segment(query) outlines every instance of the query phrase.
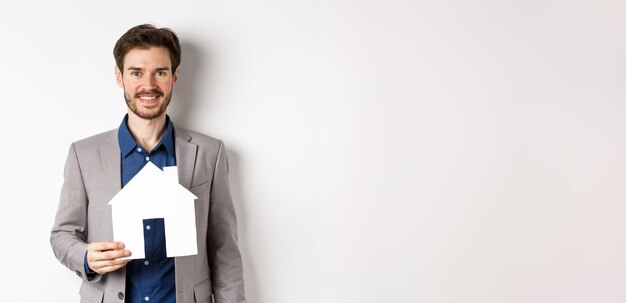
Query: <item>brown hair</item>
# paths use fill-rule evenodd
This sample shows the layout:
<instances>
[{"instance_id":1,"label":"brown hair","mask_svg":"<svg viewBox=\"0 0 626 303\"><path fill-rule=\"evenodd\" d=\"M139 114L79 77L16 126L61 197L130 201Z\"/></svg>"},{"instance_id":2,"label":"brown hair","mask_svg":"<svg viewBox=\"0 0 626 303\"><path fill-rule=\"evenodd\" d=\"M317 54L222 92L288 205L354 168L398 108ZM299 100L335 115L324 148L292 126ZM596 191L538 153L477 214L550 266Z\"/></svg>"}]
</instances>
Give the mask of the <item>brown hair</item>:
<instances>
[{"instance_id":1,"label":"brown hair","mask_svg":"<svg viewBox=\"0 0 626 303\"><path fill-rule=\"evenodd\" d=\"M123 72L124 56L132 49L137 48L146 49L152 47L165 47L169 50L172 68L172 72L176 72L181 60L181 50L178 38L174 32L168 28L157 28L150 24L142 24L131 28L123 35L119 39L116 43L113 52L117 67Z\"/></svg>"}]
</instances>

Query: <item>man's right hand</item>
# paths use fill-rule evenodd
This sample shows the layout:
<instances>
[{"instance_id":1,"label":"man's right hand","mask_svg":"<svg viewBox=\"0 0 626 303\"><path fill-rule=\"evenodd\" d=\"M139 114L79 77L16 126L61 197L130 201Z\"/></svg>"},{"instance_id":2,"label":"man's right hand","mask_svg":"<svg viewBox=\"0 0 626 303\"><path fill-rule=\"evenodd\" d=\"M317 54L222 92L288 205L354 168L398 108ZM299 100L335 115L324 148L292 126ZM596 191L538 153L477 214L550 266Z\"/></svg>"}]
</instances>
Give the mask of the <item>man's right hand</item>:
<instances>
[{"instance_id":1,"label":"man's right hand","mask_svg":"<svg viewBox=\"0 0 626 303\"><path fill-rule=\"evenodd\" d=\"M130 251L124 249L124 244L120 242L104 241L106 242L94 242L89 244L87 248L87 264L90 269L101 275L117 270L121 268L131 261L130 259L120 260L117 258L127 257L131 255Z\"/></svg>"}]
</instances>

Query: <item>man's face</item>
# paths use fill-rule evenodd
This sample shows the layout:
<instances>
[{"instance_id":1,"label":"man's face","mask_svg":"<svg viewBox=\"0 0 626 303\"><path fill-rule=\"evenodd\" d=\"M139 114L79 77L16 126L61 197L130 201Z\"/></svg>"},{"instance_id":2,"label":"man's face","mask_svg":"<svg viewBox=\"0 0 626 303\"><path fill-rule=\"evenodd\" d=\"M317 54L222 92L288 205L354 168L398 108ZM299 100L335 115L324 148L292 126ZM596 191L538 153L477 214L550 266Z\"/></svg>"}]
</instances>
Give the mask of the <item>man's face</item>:
<instances>
[{"instance_id":1,"label":"man's face","mask_svg":"<svg viewBox=\"0 0 626 303\"><path fill-rule=\"evenodd\" d=\"M144 119L154 119L164 114L172 96L173 89L176 83L178 75L178 71L172 72L170 55L168 49L164 47L151 47L147 49L135 48L130 50L124 58L123 72L116 65L116 78L118 85L124 89L124 96L128 107L133 114Z\"/></svg>"}]
</instances>

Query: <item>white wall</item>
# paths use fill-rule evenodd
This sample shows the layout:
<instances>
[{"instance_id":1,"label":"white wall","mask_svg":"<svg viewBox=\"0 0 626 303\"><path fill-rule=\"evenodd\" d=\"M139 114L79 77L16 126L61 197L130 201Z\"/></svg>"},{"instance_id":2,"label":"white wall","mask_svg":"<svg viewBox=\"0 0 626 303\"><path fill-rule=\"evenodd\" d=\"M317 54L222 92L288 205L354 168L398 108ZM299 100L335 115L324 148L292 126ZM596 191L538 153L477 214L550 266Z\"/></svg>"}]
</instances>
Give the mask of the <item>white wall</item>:
<instances>
[{"instance_id":1,"label":"white wall","mask_svg":"<svg viewBox=\"0 0 626 303\"><path fill-rule=\"evenodd\" d=\"M70 142L118 126L125 111L121 89L114 83L112 49L116 39L132 26L146 21L177 30L183 43L183 65L171 112L176 122L225 140L232 164L231 178L239 219L248 297L250 303L385 302L626 302L626 84L626 3L619 1L487 1L338 1L101 1L6 1L0 10L1 45L0 100L0 158L4 164L0 214L2 302L78 302L78 278L54 259L48 240L62 180L62 170Z\"/></svg>"}]
</instances>

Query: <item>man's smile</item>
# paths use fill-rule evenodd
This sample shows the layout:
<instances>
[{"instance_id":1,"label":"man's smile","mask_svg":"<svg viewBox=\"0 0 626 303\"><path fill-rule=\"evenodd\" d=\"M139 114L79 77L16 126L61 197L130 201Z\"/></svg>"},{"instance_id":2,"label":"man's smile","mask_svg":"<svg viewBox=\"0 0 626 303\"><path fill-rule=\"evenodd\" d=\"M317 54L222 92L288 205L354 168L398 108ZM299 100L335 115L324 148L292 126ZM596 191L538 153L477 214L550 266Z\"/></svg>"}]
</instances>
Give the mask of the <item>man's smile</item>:
<instances>
[{"instance_id":1,"label":"man's smile","mask_svg":"<svg viewBox=\"0 0 626 303\"><path fill-rule=\"evenodd\" d=\"M140 93L135 96L140 102L143 106L150 107L155 105L159 103L160 99L163 95L159 93Z\"/></svg>"}]
</instances>

